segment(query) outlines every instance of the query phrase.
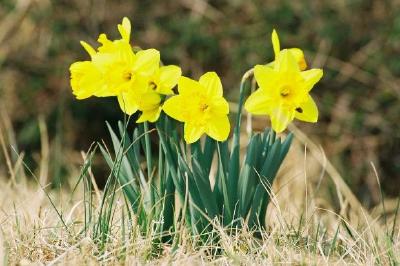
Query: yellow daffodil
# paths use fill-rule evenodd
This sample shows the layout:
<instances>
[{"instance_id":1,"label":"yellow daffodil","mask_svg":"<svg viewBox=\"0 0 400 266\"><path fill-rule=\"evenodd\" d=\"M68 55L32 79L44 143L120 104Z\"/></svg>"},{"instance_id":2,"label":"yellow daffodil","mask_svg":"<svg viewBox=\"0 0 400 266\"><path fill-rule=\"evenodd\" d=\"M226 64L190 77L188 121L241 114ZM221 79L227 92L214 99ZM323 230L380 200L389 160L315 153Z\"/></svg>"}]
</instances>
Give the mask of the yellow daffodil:
<instances>
[{"instance_id":1,"label":"yellow daffodil","mask_svg":"<svg viewBox=\"0 0 400 266\"><path fill-rule=\"evenodd\" d=\"M74 93L79 99L86 98L90 96L104 97L109 96L120 96L121 93L132 88L140 88L144 83L144 90L147 86L147 82L142 82L142 78L148 78L154 74L159 67L160 59L160 53L155 49L149 49L140 51L135 54L129 42L130 40L131 25L128 19L124 18L121 24L118 25L118 29L121 35L121 39L112 41L107 38L106 34L101 34L98 39L101 46L96 50L86 42L81 41L82 45L91 57L91 61L77 62L71 65L71 83Z\"/></svg>"},{"instance_id":2,"label":"yellow daffodil","mask_svg":"<svg viewBox=\"0 0 400 266\"><path fill-rule=\"evenodd\" d=\"M184 138L187 143L191 143L195 142L205 133L217 141L223 141L227 139L230 131L230 125L228 117L229 109L228 103L223 97L223 90L221 82L218 76L215 72L207 72L196 81L186 77L180 77L178 84L178 90L179 94L168 99L164 104L163 109L166 114L179 121L184 122Z\"/></svg>"},{"instance_id":3,"label":"yellow daffodil","mask_svg":"<svg viewBox=\"0 0 400 266\"><path fill-rule=\"evenodd\" d=\"M142 50L136 53L134 53L130 44L131 24L128 18L124 18L121 24L117 25L122 39L113 40L109 40L106 34L100 34L98 41L101 45L96 50L87 43L82 41L81 44L91 57L91 61L86 61L73 63L70 68L71 74L71 84L74 95L79 99L83 99L92 96L102 97L113 96L117 96L119 104L122 110L129 115L139 111L143 112L138 121L139 122L157 120L161 111L161 94L167 95L173 93L172 89L176 85L181 74L180 68L176 66L166 66L160 67L160 53L155 49Z\"/></svg>"},{"instance_id":4,"label":"yellow daffodil","mask_svg":"<svg viewBox=\"0 0 400 266\"><path fill-rule=\"evenodd\" d=\"M151 76L158 70L160 62L160 53L154 49L149 49L145 50L141 50L125 61L122 60L111 65L111 68L107 75L108 79L107 80L108 85L118 96L119 103L124 99L121 98L130 98L135 95L144 93L147 91ZM125 102L125 107L128 114L133 107L129 106L129 102Z\"/></svg>"},{"instance_id":5,"label":"yellow daffodil","mask_svg":"<svg viewBox=\"0 0 400 266\"><path fill-rule=\"evenodd\" d=\"M161 67L160 67L154 71L154 74L149 77L140 76L142 77L137 81L144 84L136 84L137 89L124 90L118 98L122 110L129 115L133 114L138 110L142 111L142 114L137 121L138 123L146 121L155 122L158 118L161 111L161 102L162 98L161 95L168 95L173 94L172 90L176 85L181 75L181 70L178 66L170 65Z\"/></svg>"},{"instance_id":6,"label":"yellow daffodil","mask_svg":"<svg viewBox=\"0 0 400 266\"><path fill-rule=\"evenodd\" d=\"M121 60L133 57L133 52L129 43L130 38L131 26L129 19L124 18L121 24L118 25L118 29L121 35L122 39L113 41L108 40L106 34L101 34L99 37L99 42L103 45L96 50L86 42L81 41L81 44L91 57L91 61L82 61L73 63L70 68L71 76L71 85L74 95L79 99L84 99L92 96L103 97L116 95L114 90L108 86L110 82L107 82L107 71L114 68L110 67Z\"/></svg>"},{"instance_id":7,"label":"yellow daffodil","mask_svg":"<svg viewBox=\"0 0 400 266\"><path fill-rule=\"evenodd\" d=\"M278 133L283 131L294 118L308 122L316 122L318 119L318 110L316 104L308 93L321 78L324 72L320 69L313 69L305 71L301 71L297 60L292 52L287 49L279 51L279 55L273 66L259 65L255 66L254 71L254 75L259 87L247 100L245 104L245 109L250 113L257 115L270 115L272 127Z\"/></svg>"},{"instance_id":8,"label":"yellow daffodil","mask_svg":"<svg viewBox=\"0 0 400 266\"><path fill-rule=\"evenodd\" d=\"M307 64L304 56L304 52L301 49L297 48L289 48L288 51L292 54L299 66L300 70L304 70L307 68ZM273 64L277 61L280 56L281 49L280 48L280 43L278 35L275 29L274 29L271 36L273 48L275 56L275 61L271 63Z\"/></svg>"},{"instance_id":9,"label":"yellow daffodil","mask_svg":"<svg viewBox=\"0 0 400 266\"><path fill-rule=\"evenodd\" d=\"M146 92L139 96L137 102L138 108L142 113L138 120L135 122L139 123L147 121L151 122L155 122L159 118L162 108L161 104L162 96L160 95L168 95L173 94L173 88L177 85L178 81L181 76L181 71L180 67L173 65L169 65L167 66L163 66L158 69L149 80L148 85Z\"/></svg>"},{"instance_id":10,"label":"yellow daffodil","mask_svg":"<svg viewBox=\"0 0 400 266\"><path fill-rule=\"evenodd\" d=\"M122 39L110 41L105 34L101 34L98 40L101 45L96 52L89 44L82 42L82 44L91 56L92 62L103 74L107 89L107 93L99 96L118 96L121 97L121 94L133 88L141 90L145 90L148 84L141 79L147 79L156 73L159 67L160 59L160 52L154 49L141 50L135 54L129 42L130 40L131 25L128 19L124 17L122 24L117 25L120 32Z\"/></svg>"},{"instance_id":11,"label":"yellow daffodil","mask_svg":"<svg viewBox=\"0 0 400 266\"><path fill-rule=\"evenodd\" d=\"M149 85L150 89L155 91L159 93L159 94L168 95L173 94L172 90L176 85L182 73L180 67L173 65L169 65L167 66L163 66L157 69L153 76L150 78L150 82Z\"/></svg>"},{"instance_id":12,"label":"yellow daffodil","mask_svg":"<svg viewBox=\"0 0 400 266\"><path fill-rule=\"evenodd\" d=\"M100 70L90 61L82 61L73 63L70 67L71 77L70 84L71 82L72 91L78 100L85 99L101 92L106 90L106 85L103 79L103 76Z\"/></svg>"}]
</instances>

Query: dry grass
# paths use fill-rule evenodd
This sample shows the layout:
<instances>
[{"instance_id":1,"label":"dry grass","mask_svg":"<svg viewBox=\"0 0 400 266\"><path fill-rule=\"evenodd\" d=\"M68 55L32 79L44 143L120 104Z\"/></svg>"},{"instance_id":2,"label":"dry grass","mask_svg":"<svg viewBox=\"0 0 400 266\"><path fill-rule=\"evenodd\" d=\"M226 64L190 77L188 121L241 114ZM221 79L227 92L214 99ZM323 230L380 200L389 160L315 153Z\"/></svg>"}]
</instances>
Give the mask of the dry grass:
<instances>
[{"instance_id":1,"label":"dry grass","mask_svg":"<svg viewBox=\"0 0 400 266\"><path fill-rule=\"evenodd\" d=\"M70 189L50 190L43 185L38 186L39 178L36 183L18 176L22 172L9 161L10 169L13 169L14 179L1 179L0 206L0 256L11 265L50 264L87 264L91 265L104 264L173 264L177 265L198 264L251 264L255 265L276 264L313 264L317 265L338 264L368 265L379 264L396 264L399 260L400 231L393 226L395 215L391 215L398 205L387 203L385 211L388 215L385 220L379 206L370 212L364 209L318 146L313 143L300 131L292 127L297 139L274 186L272 200L267 214L269 227L259 238L254 238L247 229L232 234L216 224L214 230L220 234L219 244L223 249L216 252L215 246L198 246L185 230L181 231L176 250L170 245L165 245L155 248L151 236L141 236L134 224L128 226L124 221L125 209L122 196L118 198L111 230L110 240L101 251L97 241L83 232L84 206L82 186L73 194ZM46 152L47 146L42 142L42 166L46 167L49 157ZM42 141L46 142L46 129L42 123ZM46 174L46 168L39 171L42 183ZM94 202L94 213L98 212L99 202ZM3 146L5 152L11 157L9 149ZM334 187L334 197L328 193ZM74 176L80 176L76 168ZM70 182L77 182L72 177Z\"/></svg>"}]
</instances>

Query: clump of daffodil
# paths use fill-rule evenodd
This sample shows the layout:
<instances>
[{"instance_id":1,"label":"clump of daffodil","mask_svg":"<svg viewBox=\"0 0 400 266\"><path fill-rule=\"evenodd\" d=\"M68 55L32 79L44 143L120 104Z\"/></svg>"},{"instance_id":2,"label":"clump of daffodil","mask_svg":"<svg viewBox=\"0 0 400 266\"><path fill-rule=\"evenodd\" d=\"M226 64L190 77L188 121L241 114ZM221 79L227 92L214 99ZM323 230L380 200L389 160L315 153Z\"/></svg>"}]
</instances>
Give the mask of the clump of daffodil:
<instances>
[{"instance_id":1,"label":"clump of daffodil","mask_svg":"<svg viewBox=\"0 0 400 266\"><path fill-rule=\"evenodd\" d=\"M186 77L180 77L178 84L178 89L179 95L173 96L164 103L163 109L165 113L175 119L184 123L184 138L187 143L192 143L197 141L204 133L218 141L223 141L227 139L230 131L230 125L228 117L229 109L228 103L223 97L223 89L219 76L214 72L208 72L200 77L199 82Z\"/></svg>"},{"instance_id":2,"label":"clump of daffodil","mask_svg":"<svg viewBox=\"0 0 400 266\"><path fill-rule=\"evenodd\" d=\"M264 65L258 65L254 67L254 75L259 87L245 102L245 109L250 113L257 115L270 115L272 128L279 133L286 129L287 125L295 118L307 122L316 122L318 119L318 110L316 104L309 94L314 85L321 79L323 72L321 69L314 69L303 71L306 67L303 53L296 48L280 50L279 40L274 30L272 37L275 55L275 60L272 64Z\"/></svg>"},{"instance_id":3,"label":"clump of daffodil","mask_svg":"<svg viewBox=\"0 0 400 266\"><path fill-rule=\"evenodd\" d=\"M71 85L74 95L79 99L84 99L93 96L101 97L116 96L121 108L126 114L131 115L138 111L143 112L137 122L141 122L148 121L153 122L157 120L161 111L162 95L173 94L172 88L176 85L178 80L181 75L181 71L179 67L173 65L160 67L160 53L155 49L148 49L139 51L135 54L130 44L131 24L128 18L124 18L121 24L118 25L118 30L121 35L121 39L110 41L105 34L100 34L98 42L102 45L96 50L84 41L80 42L90 56L92 60L73 63L70 68L71 74Z\"/></svg>"}]
</instances>

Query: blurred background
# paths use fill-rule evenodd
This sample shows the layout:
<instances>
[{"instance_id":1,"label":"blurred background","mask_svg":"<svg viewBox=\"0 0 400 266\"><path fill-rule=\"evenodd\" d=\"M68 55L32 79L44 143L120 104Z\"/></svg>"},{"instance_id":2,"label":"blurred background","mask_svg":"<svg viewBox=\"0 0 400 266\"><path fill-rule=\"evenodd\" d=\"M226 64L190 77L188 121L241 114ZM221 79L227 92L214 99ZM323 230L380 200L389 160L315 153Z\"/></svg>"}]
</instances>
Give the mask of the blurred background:
<instances>
[{"instance_id":1,"label":"blurred background","mask_svg":"<svg viewBox=\"0 0 400 266\"><path fill-rule=\"evenodd\" d=\"M270 35L273 28L278 30L282 47L300 47L304 49L309 66L324 68L324 79L311 91L320 109L320 120L318 124L295 123L312 139L319 143L352 190L367 207L379 203L379 190L371 162L376 166L385 195L396 198L400 191L400 49L400 1L370 0L301 1L279 0L175 0L138 0L134 1L88 0L0 0L0 109L3 140L13 145L18 152L24 152L24 159L33 171L39 168L44 129L40 130L39 121L46 122L49 147L49 175L54 185L60 184L70 176L71 168L80 166L82 159L80 150L87 150L92 142L109 139L104 120L114 124L123 118L115 99L95 98L77 102L73 97L69 83L69 66L73 61L86 60L88 56L78 41L84 40L95 46L99 34L105 32L111 38L119 38L116 26L124 16L130 17L133 25L132 44L147 48L153 47L161 51L163 63L180 65L185 75L197 78L206 71L217 71L221 76L228 99L234 103L237 99L240 76L255 64L271 61L273 57ZM0 175L7 176L6 160L0 154ZM105 167L100 161L96 170L99 174Z\"/></svg>"}]
</instances>

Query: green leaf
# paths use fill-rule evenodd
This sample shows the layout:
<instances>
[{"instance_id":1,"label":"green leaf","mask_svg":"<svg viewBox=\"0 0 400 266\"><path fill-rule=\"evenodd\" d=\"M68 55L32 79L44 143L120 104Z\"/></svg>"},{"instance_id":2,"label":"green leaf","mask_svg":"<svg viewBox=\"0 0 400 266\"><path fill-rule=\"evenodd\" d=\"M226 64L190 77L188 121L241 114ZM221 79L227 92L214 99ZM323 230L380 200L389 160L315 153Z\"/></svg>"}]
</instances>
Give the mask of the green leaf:
<instances>
[{"instance_id":1,"label":"green leaf","mask_svg":"<svg viewBox=\"0 0 400 266\"><path fill-rule=\"evenodd\" d=\"M138 204L140 200L140 193L138 187L135 187L135 185L133 182L129 183L129 177L127 177L124 173L120 171L118 175L116 177L121 185L123 189L125 195L130 203L130 204L134 210L136 214L138 210ZM100 149L100 150L110 169L114 169L115 165L111 157L107 152L105 148L101 145L99 145Z\"/></svg>"},{"instance_id":2,"label":"green leaf","mask_svg":"<svg viewBox=\"0 0 400 266\"><path fill-rule=\"evenodd\" d=\"M228 159L229 157L227 153L227 143L222 143L218 142L217 148L218 152L218 160L219 160L217 176L218 182L220 183L219 190L222 195L223 199L223 203L221 211L223 211L224 224L230 224L233 219L233 214L235 202L231 197L231 192L230 194L227 178Z\"/></svg>"},{"instance_id":3,"label":"green leaf","mask_svg":"<svg viewBox=\"0 0 400 266\"><path fill-rule=\"evenodd\" d=\"M290 148L293 138L293 134L291 133L289 133L285 140L282 144L282 146L280 156L280 163L281 165L288 152Z\"/></svg>"},{"instance_id":4,"label":"green leaf","mask_svg":"<svg viewBox=\"0 0 400 266\"><path fill-rule=\"evenodd\" d=\"M266 195L266 192L262 184L258 184L253 197L251 210L249 218L249 228L252 229L255 227L263 226L263 223L260 224L260 222L264 217L260 217L260 214L262 210L263 206L263 202Z\"/></svg>"},{"instance_id":5,"label":"green leaf","mask_svg":"<svg viewBox=\"0 0 400 266\"><path fill-rule=\"evenodd\" d=\"M252 197L256 187L259 182L259 178L256 175L256 168L258 163L260 146L261 142L261 138L259 134L256 134L251 137L248 147L244 165L241 172L238 189L238 192L240 196L239 200L240 204L240 211L241 217L245 217L247 214L250 207Z\"/></svg>"},{"instance_id":6,"label":"green leaf","mask_svg":"<svg viewBox=\"0 0 400 266\"><path fill-rule=\"evenodd\" d=\"M207 136L206 136L204 145L203 154L203 159L204 163L201 165L204 167L204 171L207 176L209 176L214 155L216 147L216 141L213 139Z\"/></svg>"}]
</instances>

